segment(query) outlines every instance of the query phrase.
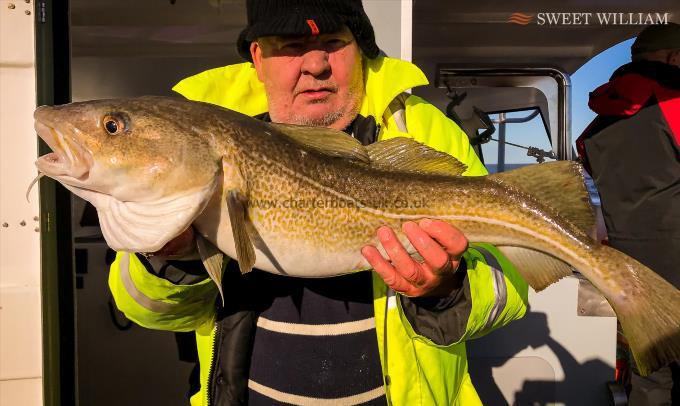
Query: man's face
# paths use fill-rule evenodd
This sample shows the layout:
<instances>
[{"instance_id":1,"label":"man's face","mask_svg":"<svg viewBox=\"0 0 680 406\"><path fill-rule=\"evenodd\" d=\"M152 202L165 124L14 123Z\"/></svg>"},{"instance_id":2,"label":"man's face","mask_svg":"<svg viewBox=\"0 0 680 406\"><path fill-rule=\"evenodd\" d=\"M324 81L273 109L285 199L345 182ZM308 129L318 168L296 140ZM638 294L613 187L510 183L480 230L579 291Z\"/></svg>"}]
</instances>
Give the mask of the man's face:
<instances>
[{"instance_id":1,"label":"man's face","mask_svg":"<svg viewBox=\"0 0 680 406\"><path fill-rule=\"evenodd\" d=\"M352 122L359 110L364 90L363 73L360 50L350 30L346 27L337 33L302 37L263 37L252 43L250 50L259 79L264 83L269 103L269 114L273 122L305 125L322 126L342 130Z\"/></svg>"}]
</instances>

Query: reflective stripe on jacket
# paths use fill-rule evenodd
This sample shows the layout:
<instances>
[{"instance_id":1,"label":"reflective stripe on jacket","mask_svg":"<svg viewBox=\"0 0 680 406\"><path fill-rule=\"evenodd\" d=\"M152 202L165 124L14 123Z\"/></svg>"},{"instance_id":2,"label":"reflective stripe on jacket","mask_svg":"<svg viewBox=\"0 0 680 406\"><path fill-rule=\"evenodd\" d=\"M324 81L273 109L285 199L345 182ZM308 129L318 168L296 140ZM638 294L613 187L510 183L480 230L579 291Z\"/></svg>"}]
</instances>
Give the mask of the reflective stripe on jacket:
<instances>
[{"instance_id":1,"label":"reflective stripe on jacket","mask_svg":"<svg viewBox=\"0 0 680 406\"><path fill-rule=\"evenodd\" d=\"M472 244L464 256L467 264L471 307L464 330L449 342L438 343L416 332L403 310L403 301L393 295L377 274L373 273L374 308L379 350L388 399L393 405L470 405L481 404L467 371L465 340L480 336L523 316L526 310L527 286L514 268L494 247L487 244ZM109 283L118 307L132 320L148 328L178 331L195 331L199 353L201 389L191 400L192 406L207 405L207 389L213 348L215 307L213 302L216 290L209 278L192 285L176 285L150 274L135 255L119 253L111 268ZM454 156L468 166L465 175L486 175L486 170L474 153L465 134L437 108L418 97L403 93L409 88L427 84L425 76L415 65L395 59L379 57L373 60L365 60L365 93L360 112L363 117L373 116L380 127L379 140L401 136L409 137ZM264 88L250 62L209 70L183 80L172 89L188 98L216 104L253 116L264 113L268 110ZM387 108L398 97L403 109Z\"/></svg>"}]
</instances>

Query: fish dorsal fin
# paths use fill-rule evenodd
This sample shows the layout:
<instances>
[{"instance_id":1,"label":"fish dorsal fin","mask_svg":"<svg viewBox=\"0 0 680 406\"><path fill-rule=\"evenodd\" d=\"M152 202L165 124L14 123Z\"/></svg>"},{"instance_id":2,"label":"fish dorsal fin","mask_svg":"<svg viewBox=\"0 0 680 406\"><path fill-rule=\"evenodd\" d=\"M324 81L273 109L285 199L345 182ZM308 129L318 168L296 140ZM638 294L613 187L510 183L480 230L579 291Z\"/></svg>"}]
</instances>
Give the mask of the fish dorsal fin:
<instances>
[{"instance_id":1,"label":"fish dorsal fin","mask_svg":"<svg viewBox=\"0 0 680 406\"><path fill-rule=\"evenodd\" d=\"M467 169L466 165L449 155L431 148L410 138L402 137L398 137L377 142L366 147L371 162L371 166L378 168L387 170L412 172L456 176L460 175Z\"/></svg>"},{"instance_id":2,"label":"fish dorsal fin","mask_svg":"<svg viewBox=\"0 0 680 406\"><path fill-rule=\"evenodd\" d=\"M586 233L590 234L595 225L595 215L584 180L582 166L575 161L558 161L546 163L530 165L506 172L489 175L489 178L514 186L528 193L544 204L557 210L560 215L574 224Z\"/></svg>"},{"instance_id":3,"label":"fish dorsal fin","mask_svg":"<svg viewBox=\"0 0 680 406\"><path fill-rule=\"evenodd\" d=\"M344 158L369 164L369 157L364 146L357 140L344 132L327 128L302 126L288 124L272 123L270 125L295 142L303 146L330 156L335 157Z\"/></svg>"},{"instance_id":4,"label":"fish dorsal fin","mask_svg":"<svg viewBox=\"0 0 680 406\"><path fill-rule=\"evenodd\" d=\"M497 246L498 249L508 258L525 280L535 291L539 292L560 279L573 273L573 269L566 263L554 257L539 251L532 250L527 248L512 246Z\"/></svg>"}]
</instances>

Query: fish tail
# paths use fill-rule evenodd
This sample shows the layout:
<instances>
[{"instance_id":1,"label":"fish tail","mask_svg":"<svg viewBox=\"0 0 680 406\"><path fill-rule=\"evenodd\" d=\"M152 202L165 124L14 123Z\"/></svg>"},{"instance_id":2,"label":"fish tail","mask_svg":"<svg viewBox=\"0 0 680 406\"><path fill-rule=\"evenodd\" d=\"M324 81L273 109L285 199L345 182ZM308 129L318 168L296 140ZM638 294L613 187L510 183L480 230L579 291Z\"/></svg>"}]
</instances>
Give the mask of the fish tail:
<instances>
[{"instance_id":1,"label":"fish tail","mask_svg":"<svg viewBox=\"0 0 680 406\"><path fill-rule=\"evenodd\" d=\"M674 361L680 361L680 291L650 269L629 257L609 247L603 246L601 250L608 251L607 255L620 259L620 266L614 268L614 272L629 273L625 275L626 285L620 287L619 292L614 292L609 301L616 313L640 373L644 376Z\"/></svg>"}]
</instances>

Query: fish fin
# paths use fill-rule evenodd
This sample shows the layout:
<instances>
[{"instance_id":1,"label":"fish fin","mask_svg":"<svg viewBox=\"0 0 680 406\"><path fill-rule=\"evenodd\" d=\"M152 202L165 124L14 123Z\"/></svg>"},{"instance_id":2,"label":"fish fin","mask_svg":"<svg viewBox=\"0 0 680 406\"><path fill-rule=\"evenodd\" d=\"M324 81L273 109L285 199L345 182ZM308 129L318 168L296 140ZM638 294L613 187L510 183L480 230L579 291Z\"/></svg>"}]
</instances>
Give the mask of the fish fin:
<instances>
[{"instance_id":1,"label":"fish fin","mask_svg":"<svg viewBox=\"0 0 680 406\"><path fill-rule=\"evenodd\" d=\"M365 147L371 160L371 166L386 170L412 172L443 175L454 176L460 176L467 168L467 166L455 158L445 153L436 150L412 139L404 137L396 137L369 145Z\"/></svg>"},{"instance_id":2,"label":"fish fin","mask_svg":"<svg viewBox=\"0 0 680 406\"><path fill-rule=\"evenodd\" d=\"M327 128L302 126L288 124L270 123L270 125L298 144L329 156L349 159L367 164L370 162L369 157L363 145L356 139L341 131L331 129Z\"/></svg>"},{"instance_id":3,"label":"fish fin","mask_svg":"<svg viewBox=\"0 0 680 406\"><path fill-rule=\"evenodd\" d=\"M511 246L496 246L510 261L525 280L535 291L539 292L560 279L573 273L573 269L566 263L548 254L530 249L521 247Z\"/></svg>"},{"instance_id":4,"label":"fish fin","mask_svg":"<svg viewBox=\"0 0 680 406\"><path fill-rule=\"evenodd\" d=\"M196 238L197 248L202 262L209 276L217 286L222 299L222 303L224 306L225 300L222 284L222 274L224 258L224 254L210 242L203 237L200 233L196 233Z\"/></svg>"},{"instance_id":5,"label":"fish fin","mask_svg":"<svg viewBox=\"0 0 680 406\"><path fill-rule=\"evenodd\" d=\"M637 262L610 247L602 246L601 250L610 257L619 257L626 265L618 266L611 271L620 273L630 282L625 291L617 291L615 297L608 299L614 310L627 340L639 371L644 376L674 361L680 361L680 291L656 273Z\"/></svg>"},{"instance_id":6,"label":"fish fin","mask_svg":"<svg viewBox=\"0 0 680 406\"><path fill-rule=\"evenodd\" d=\"M272 252L254 225L249 221L246 222L248 235L249 235L254 246L268 259L278 272L282 275L288 275L288 273L282 266Z\"/></svg>"},{"instance_id":7,"label":"fish fin","mask_svg":"<svg viewBox=\"0 0 680 406\"><path fill-rule=\"evenodd\" d=\"M555 209L559 215L565 218L589 235L595 226L596 216L585 185L582 166L574 161L557 161L547 163L530 165L510 171L489 175L489 179L509 184L530 194L542 203Z\"/></svg>"},{"instance_id":8,"label":"fish fin","mask_svg":"<svg viewBox=\"0 0 680 406\"><path fill-rule=\"evenodd\" d=\"M251 271L255 262L255 254L253 244L248 234L246 222L247 212L245 200L239 192L234 190L227 191L227 204L229 217L231 224L236 251L237 259L241 273L244 274Z\"/></svg>"}]
</instances>

